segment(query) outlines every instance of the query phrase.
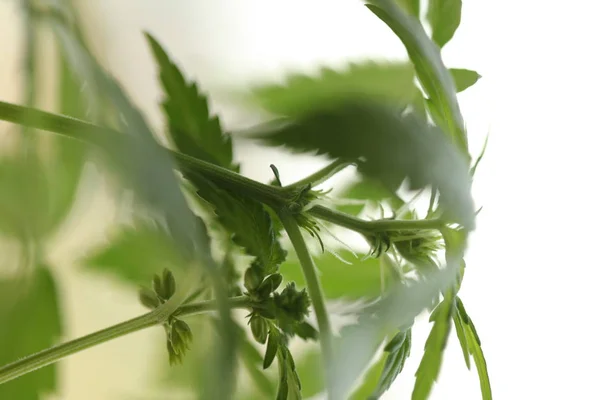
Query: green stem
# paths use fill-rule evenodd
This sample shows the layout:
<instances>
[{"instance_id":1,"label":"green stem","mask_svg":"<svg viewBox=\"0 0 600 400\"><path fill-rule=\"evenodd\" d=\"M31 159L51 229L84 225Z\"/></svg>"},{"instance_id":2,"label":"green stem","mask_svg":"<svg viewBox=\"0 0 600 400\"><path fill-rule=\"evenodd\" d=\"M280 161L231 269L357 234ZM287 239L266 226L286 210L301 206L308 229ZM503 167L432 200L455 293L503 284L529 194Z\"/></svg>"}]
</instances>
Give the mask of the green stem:
<instances>
[{"instance_id":1,"label":"green stem","mask_svg":"<svg viewBox=\"0 0 600 400\"><path fill-rule=\"evenodd\" d=\"M346 160L338 159L312 174L311 175L285 187L286 188L295 188L300 189L304 187L309 184L314 187L323 182L329 179L337 173L348 166L352 165L355 163Z\"/></svg>"},{"instance_id":2,"label":"green stem","mask_svg":"<svg viewBox=\"0 0 600 400\"><path fill-rule=\"evenodd\" d=\"M329 379L333 356L333 338L323 293L320 282L317 276L316 268L305 241L301 233L300 228L294 217L289 212L283 211L278 214L285 229L295 250L300 263L315 313L319 330L319 340L324 359L326 379Z\"/></svg>"},{"instance_id":3,"label":"green stem","mask_svg":"<svg viewBox=\"0 0 600 400\"><path fill-rule=\"evenodd\" d=\"M283 188L263 184L229 170L170 149L165 149L175 158L181 170L190 174L199 174L214 182L222 187L242 194L269 205L274 209L283 209L293 198L297 191L297 186L301 181ZM94 125L74 118L49 113L0 101L0 119L19 124L56 133L69 138L99 145L98 137L111 135L111 140L118 141L127 140L128 136L113 130ZM307 211L313 216L364 234L390 230L417 229L438 229L444 226L444 222L436 219L428 220L391 220L387 219L372 221L366 221L344 213L321 206L316 206ZM307 179L319 180L339 170L347 162L337 161Z\"/></svg>"},{"instance_id":4,"label":"green stem","mask_svg":"<svg viewBox=\"0 0 600 400\"><path fill-rule=\"evenodd\" d=\"M0 368L0 384L4 383L23 375L56 362L70 355L128 334L150 327L164 323L171 314L165 316L160 307L151 312L71 341L49 348L6 365ZM173 314L182 317L194 315L217 309L217 303L214 299L178 307ZM234 308L251 308L253 304L251 300L244 296L229 298L229 305Z\"/></svg>"}]
</instances>

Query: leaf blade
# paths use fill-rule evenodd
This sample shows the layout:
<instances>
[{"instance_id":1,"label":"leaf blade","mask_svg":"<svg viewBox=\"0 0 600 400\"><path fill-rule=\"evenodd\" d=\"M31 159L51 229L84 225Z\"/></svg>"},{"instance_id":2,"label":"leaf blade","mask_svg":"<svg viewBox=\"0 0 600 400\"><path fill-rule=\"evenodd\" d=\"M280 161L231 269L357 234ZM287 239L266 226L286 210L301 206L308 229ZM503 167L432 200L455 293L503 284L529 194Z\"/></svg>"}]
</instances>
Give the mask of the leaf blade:
<instances>
[{"instance_id":1,"label":"leaf blade","mask_svg":"<svg viewBox=\"0 0 600 400\"><path fill-rule=\"evenodd\" d=\"M467 89L475 84L481 77L477 72L472 70L464 69L451 68L449 70L451 74L455 84L456 88L456 92L459 93Z\"/></svg>"},{"instance_id":2,"label":"leaf blade","mask_svg":"<svg viewBox=\"0 0 600 400\"><path fill-rule=\"evenodd\" d=\"M441 48L443 48L445 44L451 40L461 21L462 0L430 0L426 17L430 24L432 31L432 40Z\"/></svg>"}]
</instances>

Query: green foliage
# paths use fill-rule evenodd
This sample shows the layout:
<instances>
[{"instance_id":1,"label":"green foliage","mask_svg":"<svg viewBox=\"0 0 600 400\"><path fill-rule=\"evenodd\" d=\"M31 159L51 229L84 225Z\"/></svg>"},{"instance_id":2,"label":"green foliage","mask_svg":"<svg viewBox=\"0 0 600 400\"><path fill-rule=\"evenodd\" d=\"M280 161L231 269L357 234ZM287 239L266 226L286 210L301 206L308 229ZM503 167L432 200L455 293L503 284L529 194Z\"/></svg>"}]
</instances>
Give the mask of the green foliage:
<instances>
[{"instance_id":1,"label":"green foliage","mask_svg":"<svg viewBox=\"0 0 600 400\"><path fill-rule=\"evenodd\" d=\"M337 256L331 253L325 253L315 258L315 263L319 271L319 277L326 299L338 299L342 298L353 300L364 298L374 298L381 294L382 287L381 283L383 271L379 259L362 257L358 258L347 250L337 250ZM287 280L294 281L301 287L305 287L306 283L299 261L290 259L281 266L281 271Z\"/></svg>"},{"instance_id":2,"label":"green foliage","mask_svg":"<svg viewBox=\"0 0 600 400\"><path fill-rule=\"evenodd\" d=\"M45 265L39 265L32 271L30 276L20 276L0 279L0 344L0 364L11 362L29 354L43 350L55 344L62 334L62 321L55 280L50 270ZM56 379L57 373L56 365L39 370L13 381L0 385L0 399L28 400L44 399L46 395L54 392L57 387Z\"/></svg>"},{"instance_id":3,"label":"green foliage","mask_svg":"<svg viewBox=\"0 0 600 400\"><path fill-rule=\"evenodd\" d=\"M109 240L106 245L86 257L85 265L91 270L109 274L134 285L146 284L154 273L159 272L165 267L180 269L185 262L178 250L169 239L165 232L158 226L149 222L140 221L117 231Z\"/></svg>"},{"instance_id":4,"label":"green foliage","mask_svg":"<svg viewBox=\"0 0 600 400\"><path fill-rule=\"evenodd\" d=\"M375 204L386 202L396 211L406 203L395 193L391 191L378 181L369 179L363 179L353 183L340 194L340 198L358 200L362 201L362 204L344 204L336 207L341 211L353 214L359 214L368 203Z\"/></svg>"},{"instance_id":5,"label":"green foliage","mask_svg":"<svg viewBox=\"0 0 600 400\"><path fill-rule=\"evenodd\" d=\"M426 17L431 27L433 41L441 48L452 38L461 21L462 0L429 0L427 13Z\"/></svg>"},{"instance_id":6,"label":"green foliage","mask_svg":"<svg viewBox=\"0 0 600 400\"><path fill-rule=\"evenodd\" d=\"M390 103L404 104L412 102L418 92L414 82L414 70L411 64L385 64L371 62L359 64L350 64L345 71L340 72L327 68L321 69L315 78L300 74L288 76L285 86L269 85L256 88L253 93L256 100L269 111L279 115L292 116L302 115L313 110L315 102L323 107L336 106L347 97L367 97Z\"/></svg>"},{"instance_id":7,"label":"green foliage","mask_svg":"<svg viewBox=\"0 0 600 400\"><path fill-rule=\"evenodd\" d=\"M437 379L441 366L443 351L446 345L451 326L450 322L453 312L454 293L449 292L433 313L430 319L434 323L425 345L425 351L416 373L416 379L414 389L412 395L413 400L427 399L435 381Z\"/></svg>"},{"instance_id":8,"label":"green foliage","mask_svg":"<svg viewBox=\"0 0 600 400\"><path fill-rule=\"evenodd\" d=\"M452 75L456 88L457 93L461 92L467 89L475 84L481 77L476 71L465 69L455 69L453 68L449 70Z\"/></svg>"},{"instance_id":9,"label":"green foliage","mask_svg":"<svg viewBox=\"0 0 600 400\"><path fill-rule=\"evenodd\" d=\"M263 133L253 135L272 145L283 145L299 151L316 151L334 158L355 160L358 164L358 170L367 176L379 181L391 191L397 190L404 179L409 178L411 189L419 189L431 185L439 189L444 210L456 221L470 228L473 224L474 206L470 193L471 179L464 159L438 129L429 125L414 113L402 112L395 107L363 99L347 99L335 107L321 108L317 102L312 111L283 125L273 124L264 127ZM366 130L370 135L363 135Z\"/></svg>"},{"instance_id":10,"label":"green foliage","mask_svg":"<svg viewBox=\"0 0 600 400\"><path fill-rule=\"evenodd\" d=\"M150 34L146 33L146 37L149 43L160 72L160 77L166 97L162 104L168 120L170 135L178 149L184 153L199 159L227 168L238 170L238 166L233 163L233 158L231 138L222 132L218 117L211 117L207 98L199 90L196 83L188 84L180 71L160 45Z\"/></svg>"}]
</instances>

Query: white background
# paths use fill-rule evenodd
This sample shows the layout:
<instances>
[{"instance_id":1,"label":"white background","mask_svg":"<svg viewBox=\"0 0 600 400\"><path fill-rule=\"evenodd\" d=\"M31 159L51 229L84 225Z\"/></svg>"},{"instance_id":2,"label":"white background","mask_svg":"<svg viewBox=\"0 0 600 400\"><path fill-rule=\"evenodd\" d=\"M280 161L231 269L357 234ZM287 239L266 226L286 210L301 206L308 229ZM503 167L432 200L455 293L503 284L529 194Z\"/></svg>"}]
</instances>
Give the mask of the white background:
<instances>
[{"instance_id":1,"label":"white background","mask_svg":"<svg viewBox=\"0 0 600 400\"><path fill-rule=\"evenodd\" d=\"M600 169L597 115L600 102L598 6L591 0L556 1L552 0L464 0L461 26L442 54L447 66L476 69L484 78L459 98L468 128L473 154L478 152L488 131L490 135L488 150L477 174L474 191L477 203L483 207L470 243L466 275L460 294L481 338L496 399L600 399L597 381L599 352L597 323L598 239L597 183ZM229 127L243 122L242 117L219 102L218 89L224 85L243 84L255 78L280 80L286 70L310 70L321 63L341 67L346 60L403 58L402 44L359 3L348 0L260 1L104 1L93 4L83 1L86 18L92 18L98 49L141 107L151 116L152 123L161 128L157 83L141 29L151 30L190 75L200 80L204 88L215 92L217 105ZM62 399L103 399L138 393L148 371L144 358L155 334L144 332L72 357L63 363ZM105 285L110 294L100 300L88 294L98 291L98 280L73 272L63 272L70 338L135 315L139 309L127 305L134 296L126 290L106 281ZM478 399L479 387L475 371L467 371L457 342L452 334L439 381L431 399ZM269 164L275 162L289 181L316 166L270 152L261 154L239 146L236 156L246 164L244 172L258 179L270 178ZM413 351L404 373L386 398L408 398L429 326L422 320L416 329ZM0 19L8 21L17 14L3 2L0 6ZM112 310L115 304L122 304L122 315L102 311L103 305ZM6 81L10 67L5 66L1 78ZM11 100L8 91L0 94L2 100ZM67 249L55 257L68 259ZM17 31L3 28L9 36Z\"/></svg>"}]
</instances>

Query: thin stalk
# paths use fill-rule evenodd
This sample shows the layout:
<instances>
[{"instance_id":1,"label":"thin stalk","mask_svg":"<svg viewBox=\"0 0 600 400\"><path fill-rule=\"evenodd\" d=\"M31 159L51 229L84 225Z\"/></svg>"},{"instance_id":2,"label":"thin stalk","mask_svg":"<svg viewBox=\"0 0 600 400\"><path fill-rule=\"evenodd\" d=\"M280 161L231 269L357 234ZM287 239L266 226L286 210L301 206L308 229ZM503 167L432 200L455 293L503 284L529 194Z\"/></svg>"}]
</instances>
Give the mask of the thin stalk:
<instances>
[{"instance_id":1,"label":"thin stalk","mask_svg":"<svg viewBox=\"0 0 600 400\"><path fill-rule=\"evenodd\" d=\"M286 188L302 188L308 184L314 187L327 180L348 166L352 165L355 163L346 160L338 159L312 174L311 175L285 187Z\"/></svg>"},{"instance_id":2,"label":"thin stalk","mask_svg":"<svg viewBox=\"0 0 600 400\"><path fill-rule=\"evenodd\" d=\"M285 229L295 250L303 272L308 290L315 313L319 330L319 340L324 359L326 379L329 379L333 357L333 338L330 324L323 293L320 282L317 276L316 268L305 241L301 233L300 228L294 217L289 213L284 211L278 214Z\"/></svg>"},{"instance_id":3,"label":"thin stalk","mask_svg":"<svg viewBox=\"0 0 600 400\"><path fill-rule=\"evenodd\" d=\"M143 329L164 323L168 317L161 316L159 308L153 311L129 320L71 341L49 348L6 365L0 368L0 384L4 383L38 369L52 364L68 356L92 347ZM203 313L217 309L217 301L209 300L179 307L174 313L179 317L189 316ZM229 298L229 305L233 308L250 308L253 304L250 299L244 296Z\"/></svg>"}]
</instances>

